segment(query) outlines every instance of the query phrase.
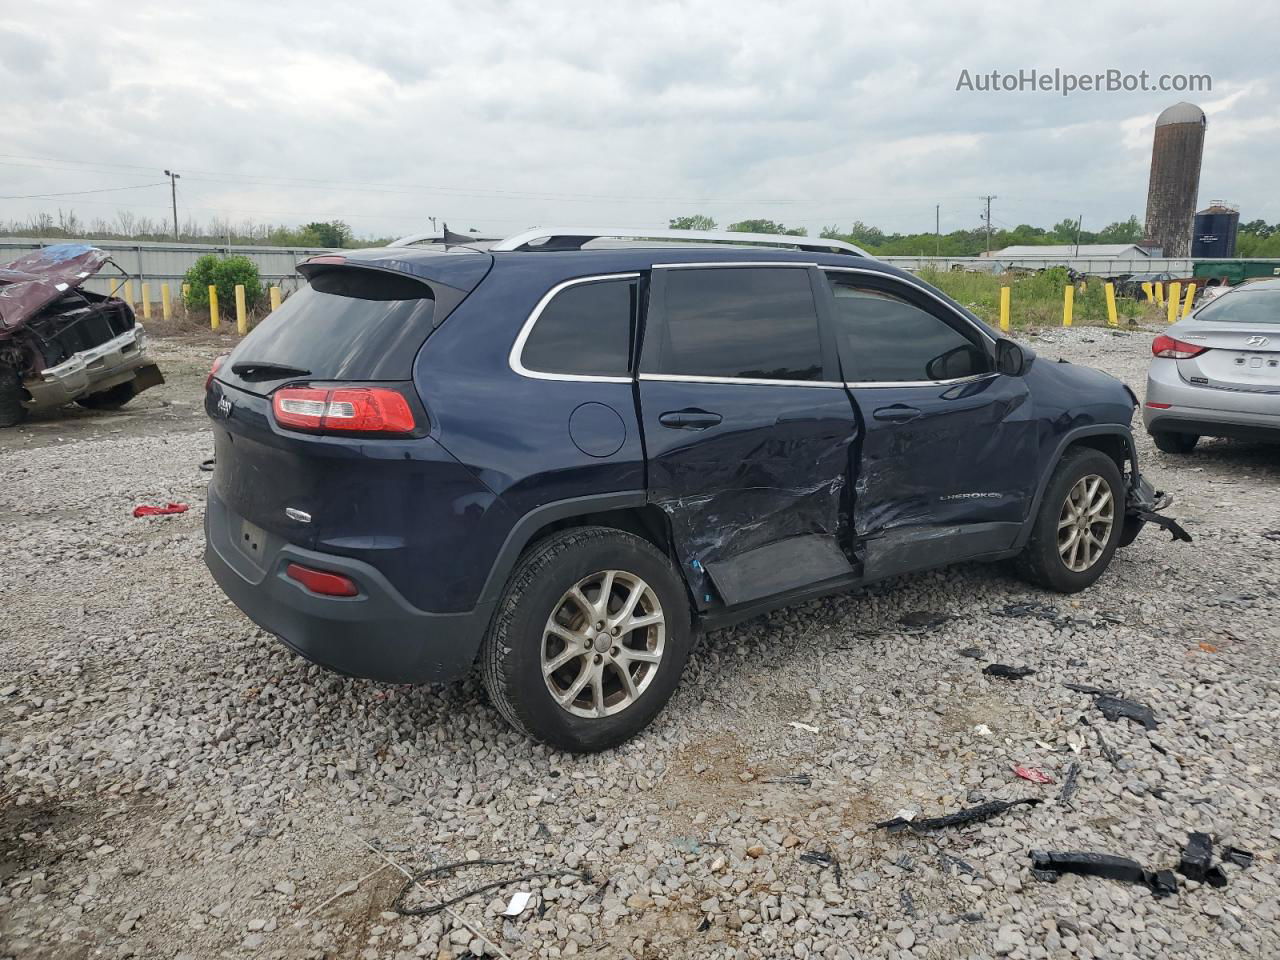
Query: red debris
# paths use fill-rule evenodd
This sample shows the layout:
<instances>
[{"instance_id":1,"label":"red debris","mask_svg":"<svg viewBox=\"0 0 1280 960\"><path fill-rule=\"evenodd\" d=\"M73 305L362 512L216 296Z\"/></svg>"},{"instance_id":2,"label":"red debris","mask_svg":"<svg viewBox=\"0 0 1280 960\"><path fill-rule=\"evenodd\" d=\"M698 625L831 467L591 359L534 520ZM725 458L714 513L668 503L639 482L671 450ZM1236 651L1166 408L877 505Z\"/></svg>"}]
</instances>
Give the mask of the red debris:
<instances>
[{"instance_id":1,"label":"red debris","mask_svg":"<svg viewBox=\"0 0 1280 960\"><path fill-rule=\"evenodd\" d=\"M188 504L170 502L163 506L139 505L133 511L133 517L139 517L154 516L178 514L186 512L189 508Z\"/></svg>"},{"instance_id":2,"label":"red debris","mask_svg":"<svg viewBox=\"0 0 1280 960\"><path fill-rule=\"evenodd\" d=\"M1015 765L1012 769L1016 776L1035 783L1044 784L1050 784L1055 782L1052 776L1037 768L1029 768Z\"/></svg>"}]
</instances>

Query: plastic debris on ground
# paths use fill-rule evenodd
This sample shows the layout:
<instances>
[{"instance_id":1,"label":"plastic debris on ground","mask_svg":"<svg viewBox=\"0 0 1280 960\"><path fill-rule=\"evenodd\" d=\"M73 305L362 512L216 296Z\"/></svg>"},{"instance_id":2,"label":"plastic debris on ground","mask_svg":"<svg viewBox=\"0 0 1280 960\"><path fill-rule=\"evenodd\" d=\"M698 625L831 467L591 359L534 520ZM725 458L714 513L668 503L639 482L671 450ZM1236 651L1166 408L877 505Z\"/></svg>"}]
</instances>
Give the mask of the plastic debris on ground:
<instances>
[{"instance_id":1,"label":"plastic debris on ground","mask_svg":"<svg viewBox=\"0 0 1280 960\"><path fill-rule=\"evenodd\" d=\"M973 729L974 733L980 736L988 737L993 735L989 726L985 724L977 724Z\"/></svg>"},{"instance_id":2,"label":"plastic debris on ground","mask_svg":"<svg viewBox=\"0 0 1280 960\"><path fill-rule=\"evenodd\" d=\"M1015 766L1011 769L1016 776L1034 783L1043 784L1051 784L1055 782L1051 775L1037 768L1030 768L1022 766Z\"/></svg>"},{"instance_id":3,"label":"plastic debris on ground","mask_svg":"<svg viewBox=\"0 0 1280 960\"><path fill-rule=\"evenodd\" d=\"M1119 693L1119 690L1101 688L1093 685L1074 683L1069 682L1062 684L1064 688L1080 693L1092 696L1113 696Z\"/></svg>"},{"instance_id":4,"label":"plastic debris on ground","mask_svg":"<svg viewBox=\"0 0 1280 960\"><path fill-rule=\"evenodd\" d=\"M1023 666L1016 667L1005 664L996 663L987 665L982 671L985 675L1007 679L1020 679L1029 676L1034 675L1036 671L1030 668Z\"/></svg>"},{"instance_id":5,"label":"plastic debris on ground","mask_svg":"<svg viewBox=\"0 0 1280 960\"><path fill-rule=\"evenodd\" d=\"M188 504L171 502L162 506L140 505L134 508L132 515L136 518L141 517L171 515L185 513L189 508Z\"/></svg>"},{"instance_id":6,"label":"plastic debris on ground","mask_svg":"<svg viewBox=\"0 0 1280 960\"><path fill-rule=\"evenodd\" d=\"M760 782L764 784L791 784L805 786L809 786L813 783L810 776L806 774L796 774L776 777L764 778Z\"/></svg>"},{"instance_id":7,"label":"plastic debris on ground","mask_svg":"<svg viewBox=\"0 0 1280 960\"><path fill-rule=\"evenodd\" d=\"M1055 882L1063 874L1069 873L1107 878L1147 886L1156 897L1163 897L1178 891L1178 881L1172 870L1149 871L1132 859L1109 854L1092 852L1033 851L1030 854L1032 862L1032 873L1040 880Z\"/></svg>"},{"instance_id":8,"label":"plastic debris on ground","mask_svg":"<svg viewBox=\"0 0 1280 960\"><path fill-rule=\"evenodd\" d=\"M818 727L797 721L788 721L788 725L796 729L815 734L819 733L820 731Z\"/></svg>"},{"instance_id":9,"label":"plastic debris on ground","mask_svg":"<svg viewBox=\"0 0 1280 960\"><path fill-rule=\"evenodd\" d=\"M908 828L916 832L929 831L961 826L986 821L1012 808L1020 805L1035 806L1042 802L1039 798L1022 798L1009 801L990 801L943 816L932 818L917 819L914 815L903 816L907 811L900 811L894 818L875 824L876 828L885 829L894 834Z\"/></svg>"},{"instance_id":10,"label":"plastic debris on ground","mask_svg":"<svg viewBox=\"0 0 1280 960\"><path fill-rule=\"evenodd\" d=\"M983 659L984 655L981 649L976 647L967 647L958 651L959 656L965 657L977 660Z\"/></svg>"},{"instance_id":11,"label":"plastic debris on ground","mask_svg":"<svg viewBox=\"0 0 1280 960\"><path fill-rule=\"evenodd\" d=\"M1063 785L1059 797L1060 802L1065 804L1069 803L1077 788L1080 769L1079 763L1073 762L1069 767L1064 778Z\"/></svg>"},{"instance_id":12,"label":"plastic debris on ground","mask_svg":"<svg viewBox=\"0 0 1280 960\"><path fill-rule=\"evenodd\" d=\"M828 852L818 851L807 851L799 855L799 861L816 865L823 869L830 868L837 886L842 886L843 873L839 861Z\"/></svg>"},{"instance_id":13,"label":"plastic debris on ground","mask_svg":"<svg viewBox=\"0 0 1280 960\"><path fill-rule=\"evenodd\" d=\"M513 917L518 916L525 910L533 896L532 892L524 891L518 891L512 896L510 901L503 912L504 916Z\"/></svg>"},{"instance_id":14,"label":"plastic debris on ground","mask_svg":"<svg viewBox=\"0 0 1280 960\"><path fill-rule=\"evenodd\" d=\"M905 613L899 619L899 623L903 626L918 629L923 629L941 625L951 619L950 615L942 612L922 610Z\"/></svg>"},{"instance_id":15,"label":"plastic debris on ground","mask_svg":"<svg viewBox=\"0 0 1280 960\"><path fill-rule=\"evenodd\" d=\"M1140 724L1148 730L1153 730L1158 727L1158 723L1150 707L1136 701L1107 696L1102 696L1095 699L1094 704L1108 721L1115 721L1124 718Z\"/></svg>"}]
</instances>

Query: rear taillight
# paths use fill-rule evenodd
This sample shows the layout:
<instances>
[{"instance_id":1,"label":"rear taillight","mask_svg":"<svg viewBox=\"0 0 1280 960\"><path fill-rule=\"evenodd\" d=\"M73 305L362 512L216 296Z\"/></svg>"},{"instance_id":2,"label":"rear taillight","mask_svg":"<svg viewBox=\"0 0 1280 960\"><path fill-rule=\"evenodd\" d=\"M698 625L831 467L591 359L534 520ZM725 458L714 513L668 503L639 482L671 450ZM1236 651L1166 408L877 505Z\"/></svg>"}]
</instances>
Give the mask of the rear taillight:
<instances>
[{"instance_id":1,"label":"rear taillight","mask_svg":"<svg viewBox=\"0 0 1280 960\"><path fill-rule=\"evenodd\" d=\"M1189 343L1161 334L1154 339L1151 347L1153 356L1162 358L1181 359L1186 359L1194 357L1206 351L1208 347Z\"/></svg>"},{"instance_id":2,"label":"rear taillight","mask_svg":"<svg viewBox=\"0 0 1280 960\"><path fill-rule=\"evenodd\" d=\"M213 361L205 382L205 390L208 390L218 370L226 359L229 354L223 354L216 357Z\"/></svg>"},{"instance_id":3,"label":"rear taillight","mask_svg":"<svg viewBox=\"0 0 1280 960\"><path fill-rule=\"evenodd\" d=\"M323 432L347 432L405 434L414 432L416 425L414 414L406 398L396 390L378 387L357 387L335 388L291 387L278 390L272 397L272 407L276 422L285 428Z\"/></svg>"},{"instance_id":4,"label":"rear taillight","mask_svg":"<svg viewBox=\"0 0 1280 960\"><path fill-rule=\"evenodd\" d=\"M295 563L289 563L286 568L286 575L302 585L312 592L326 596L347 597L357 596L360 590L352 579L343 575L326 571L318 570Z\"/></svg>"}]
</instances>

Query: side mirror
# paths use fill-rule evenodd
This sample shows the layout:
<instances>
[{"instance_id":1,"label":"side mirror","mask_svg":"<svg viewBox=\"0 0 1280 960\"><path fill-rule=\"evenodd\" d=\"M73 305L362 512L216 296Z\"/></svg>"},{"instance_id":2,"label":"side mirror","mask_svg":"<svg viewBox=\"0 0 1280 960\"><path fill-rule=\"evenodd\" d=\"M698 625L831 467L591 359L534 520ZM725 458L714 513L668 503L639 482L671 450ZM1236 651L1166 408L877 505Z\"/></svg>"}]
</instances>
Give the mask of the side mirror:
<instances>
[{"instance_id":1,"label":"side mirror","mask_svg":"<svg viewBox=\"0 0 1280 960\"><path fill-rule=\"evenodd\" d=\"M997 372L1003 375L1014 377L1019 377L1024 374L1027 366L1027 357L1021 346L1014 341L1006 338L1002 338L996 341L995 352L995 365Z\"/></svg>"}]
</instances>

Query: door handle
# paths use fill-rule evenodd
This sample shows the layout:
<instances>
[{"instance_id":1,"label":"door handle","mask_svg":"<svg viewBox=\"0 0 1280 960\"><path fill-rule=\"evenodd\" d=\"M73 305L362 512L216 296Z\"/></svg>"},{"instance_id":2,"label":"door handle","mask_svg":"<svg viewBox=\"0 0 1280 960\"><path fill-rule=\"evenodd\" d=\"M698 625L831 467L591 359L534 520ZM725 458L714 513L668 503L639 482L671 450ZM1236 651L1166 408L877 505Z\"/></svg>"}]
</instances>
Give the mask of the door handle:
<instances>
[{"instance_id":1,"label":"door handle","mask_svg":"<svg viewBox=\"0 0 1280 960\"><path fill-rule=\"evenodd\" d=\"M701 430L717 425L722 421L722 415L694 408L684 410L667 412L660 415L658 419L661 424L668 427L679 429Z\"/></svg>"},{"instance_id":2,"label":"door handle","mask_svg":"<svg viewBox=\"0 0 1280 960\"><path fill-rule=\"evenodd\" d=\"M906 423L918 418L921 414L920 409L901 404L894 405L874 410L873 417L878 421L897 423Z\"/></svg>"}]
</instances>

